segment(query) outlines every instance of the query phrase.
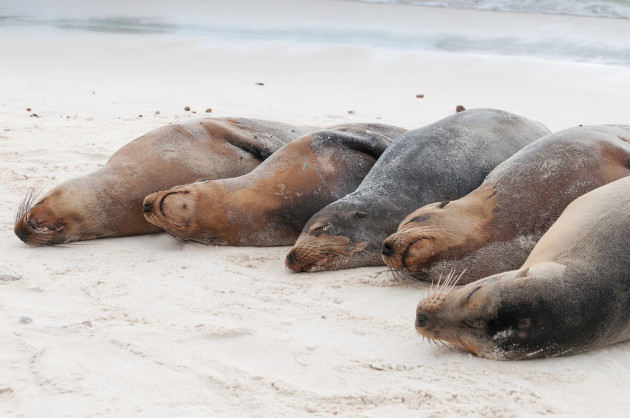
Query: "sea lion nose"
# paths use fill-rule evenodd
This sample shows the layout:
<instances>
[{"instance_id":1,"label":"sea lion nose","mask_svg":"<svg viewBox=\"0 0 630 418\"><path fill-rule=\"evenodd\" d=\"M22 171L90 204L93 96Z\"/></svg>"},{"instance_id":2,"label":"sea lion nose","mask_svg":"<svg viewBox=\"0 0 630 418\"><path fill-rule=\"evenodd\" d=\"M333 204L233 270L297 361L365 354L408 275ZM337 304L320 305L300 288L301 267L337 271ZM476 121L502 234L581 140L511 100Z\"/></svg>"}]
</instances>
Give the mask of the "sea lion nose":
<instances>
[{"instance_id":1,"label":"sea lion nose","mask_svg":"<svg viewBox=\"0 0 630 418\"><path fill-rule=\"evenodd\" d=\"M418 313L416 316L415 327L418 328L422 328L427 320L428 320L428 316L424 313Z\"/></svg>"},{"instance_id":2,"label":"sea lion nose","mask_svg":"<svg viewBox=\"0 0 630 418\"><path fill-rule=\"evenodd\" d=\"M385 241L382 245L381 252L384 255L390 255L394 254L394 251L390 245Z\"/></svg>"},{"instance_id":3,"label":"sea lion nose","mask_svg":"<svg viewBox=\"0 0 630 418\"><path fill-rule=\"evenodd\" d=\"M287 255L286 258L286 264L288 265L293 264L294 261L291 250Z\"/></svg>"},{"instance_id":4,"label":"sea lion nose","mask_svg":"<svg viewBox=\"0 0 630 418\"><path fill-rule=\"evenodd\" d=\"M153 209L153 207L152 203L148 203L143 205L143 213L148 213L152 211Z\"/></svg>"}]
</instances>

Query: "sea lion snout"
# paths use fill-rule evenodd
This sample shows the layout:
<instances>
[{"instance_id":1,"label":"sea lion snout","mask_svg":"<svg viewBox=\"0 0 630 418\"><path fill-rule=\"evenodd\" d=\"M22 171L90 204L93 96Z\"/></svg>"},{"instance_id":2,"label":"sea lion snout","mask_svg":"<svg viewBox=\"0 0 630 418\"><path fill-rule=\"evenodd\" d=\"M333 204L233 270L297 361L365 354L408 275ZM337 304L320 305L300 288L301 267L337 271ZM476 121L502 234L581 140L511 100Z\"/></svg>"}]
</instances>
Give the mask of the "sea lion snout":
<instances>
[{"instance_id":1,"label":"sea lion snout","mask_svg":"<svg viewBox=\"0 0 630 418\"><path fill-rule=\"evenodd\" d=\"M293 271L299 272L300 271L296 265L295 266L295 261L293 256L292 254L292 250L287 253L285 260L285 266L289 269Z\"/></svg>"},{"instance_id":2,"label":"sea lion snout","mask_svg":"<svg viewBox=\"0 0 630 418\"><path fill-rule=\"evenodd\" d=\"M429 318L427 314L421 312L416 314L416 318L415 325L416 329L419 329L424 327L426 323Z\"/></svg>"},{"instance_id":3,"label":"sea lion snout","mask_svg":"<svg viewBox=\"0 0 630 418\"><path fill-rule=\"evenodd\" d=\"M384 241L382 245L381 252L383 255L384 256L388 256L394 254L394 250L391 247L387 242L388 241Z\"/></svg>"},{"instance_id":4,"label":"sea lion snout","mask_svg":"<svg viewBox=\"0 0 630 418\"><path fill-rule=\"evenodd\" d=\"M191 195L189 190L177 190L153 193L145 198L143 204L143 213L148 221L161 227L165 227L164 221L179 226L187 226L194 206L194 199Z\"/></svg>"}]
</instances>

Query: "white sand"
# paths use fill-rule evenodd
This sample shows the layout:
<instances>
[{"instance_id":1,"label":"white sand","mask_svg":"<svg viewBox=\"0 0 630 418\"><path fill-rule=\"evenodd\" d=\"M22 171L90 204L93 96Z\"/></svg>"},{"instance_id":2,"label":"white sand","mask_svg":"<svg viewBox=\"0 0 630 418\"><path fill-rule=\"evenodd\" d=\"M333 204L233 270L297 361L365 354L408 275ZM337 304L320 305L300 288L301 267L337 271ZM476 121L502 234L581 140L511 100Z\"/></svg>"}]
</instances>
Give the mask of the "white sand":
<instances>
[{"instance_id":1,"label":"white sand","mask_svg":"<svg viewBox=\"0 0 630 418\"><path fill-rule=\"evenodd\" d=\"M630 379L630 345L622 344L568 358L509 363L495 362L424 343L412 328L415 305L428 288L403 284L389 277L384 267L297 275L284 270L283 258L288 248L224 248L183 245L165 235L102 240L48 248L28 248L13 235L13 216L24 194L37 177L46 179L49 187L97 168L119 147L152 128L205 115L204 109L213 108L212 116L242 116L321 125L350 121L375 121L415 128L453 113L455 106L500 108L535 119L556 130L580 124L630 123L630 67L555 62L531 59L404 51L391 52L346 46L312 47L286 44L210 45L193 39L24 29L0 30L0 226L0 416L166 416L293 416L297 415L406 416L627 416ZM379 6L343 2L342 13L363 13L377 19ZM457 11L453 16L492 15ZM439 17L449 11L425 9ZM400 21L410 23L405 7ZM196 114L182 110L189 105Z\"/></svg>"}]
</instances>

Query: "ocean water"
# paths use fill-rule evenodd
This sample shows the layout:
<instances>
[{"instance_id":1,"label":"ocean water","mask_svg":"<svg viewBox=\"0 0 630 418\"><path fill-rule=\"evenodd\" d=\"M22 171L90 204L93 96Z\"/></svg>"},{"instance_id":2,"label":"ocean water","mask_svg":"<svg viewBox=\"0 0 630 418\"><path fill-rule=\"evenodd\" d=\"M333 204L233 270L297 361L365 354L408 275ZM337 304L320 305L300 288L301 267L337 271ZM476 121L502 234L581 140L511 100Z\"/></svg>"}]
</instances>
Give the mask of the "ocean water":
<instances>
[{"instance_id":1,"label":"ocean water","mask_svg":"<svg viewBox=\"0 0 630 418\"><path fill-rule=\"evenodd\" d=\"M469 9L500 12L535 13L569 15L630 19L630 0L601 0L597 1L589 0L358 0L367 3L410 4L422 6Z\"/></svg>"},{"instance_id":2,"label":"ocean water","mask_svg":"<svg viewBox=\"0 0 630 418\"><path fill-rule=\"evenodd\" d=\"M161 0L54 0L0 0L0 43L3 30L46 28L61 31L135 34L139 36L187 37L203 41L210 45L249 44L276 42L295 45L330 46L347 45L394 51L435 51L449 53L516 56L568 61L630 66L630 0L316 0L180 0L176 2ZM361 7L388 11L404 10L408 18L418 17L418 24L396 26L396 21L363 21L360 16L351 21L334 19L336 7L347 7L349 3L364 3ZM474 9L491 16L492 26L485 27L474 22L456 23L447 20L436 22L422 19L427 7L458 9ZM529 26L524 26L516 13L527 13ZM581 16L567 23L558 18L566 15ZM396 17L395 13L383 14Z\"/></svg>"}]
</instances>

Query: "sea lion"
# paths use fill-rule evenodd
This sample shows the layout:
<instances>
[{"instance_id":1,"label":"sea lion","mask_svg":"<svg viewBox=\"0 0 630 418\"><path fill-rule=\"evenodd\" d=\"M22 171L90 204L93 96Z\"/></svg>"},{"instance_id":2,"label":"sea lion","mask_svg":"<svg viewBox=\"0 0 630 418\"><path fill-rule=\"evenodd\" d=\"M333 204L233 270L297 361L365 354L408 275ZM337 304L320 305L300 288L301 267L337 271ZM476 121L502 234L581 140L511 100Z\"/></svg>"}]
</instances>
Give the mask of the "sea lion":
<instances>
[{"instance_id":1,"label":"sea lion","mask_svg":"<svg viewBox=\"0 0 630 418\"><path fill-rule=\"evenodd\" d=\"M444 287L420 302L416 311L415 327L420 334L432 340L442 340L482 357L499 360L516 360L549 357L579 353L630 339L630 258L627 253L630 246L630 177L626 177L594 190L578 198L567 207L559 218L543 236L519 270L500 273L457 288Z\"/></svg>"},{"instance_id":2,"label":"sea lion","mask_svg":"<svg viewBox=\"0 0 630 418\"><path fill-rule=\"evenodd\" d=\"M107 162L105 166L90 174L67 181L52 189L38 201L35 193L29 192L18 211L14 232L21 240L30 245L50 245L90 239L158 232L159 228L147 222L142 215L142 201L147 194L180 184L187 183L204 178L217 178L239 176L252 170L279 148L293 139L313 129L274 122L239 118L207 118L158 128L134 140L117 151Z\"/></svg>"},{"instance_id":3,"label":"sea lion","mask_svg":"<svg viewBox=\"0 0 630 418\"><path fill-rule=\"evenodd\" d=\"M390 126L375 124L342 125L303 136L286 145L251 172L240 177L194 183L151 194L143 201L146 219L181 240L217 245L254 246L272 246L292 244L311 215L329 203L354 190L389 144L406 130Z\"/></svg>"},{"instance_id":4,"label":"sea lion","mask_svg":"<svg viewBox=\"0 0 630 418\"><path fill-rule=\"evenodd\" d=\"M331 204L320 211L309 220L293 248L288 253L285 263L289 269L297 272L304 271L330 270L363 266L382 265L383 261L380 253L382 241L393 232L404 217L419 206L439 200L455 199L464 195L480 185L487 174L500 163L524 146L549 133L548 129L538 123L507 112L491 109L473 109L457 113L425 127L408 132L396 140L386 151L356 191Z\"/></svg>"},{"instance_id":5,"label":"sea lion","mask_svg":"<svg viewBox=\"0 0 630 418\"><path fill-rule=\"evenodd\" d=\"M573 200L594 189L630 174L630 126L582 126L561 131L542 138L522 149L493 170L479 188L458 200L431 204L418 209L403 220L397 231L383 242L382 255L386 264L404 275L433 282L450 271L465 272L458 283L465 284L504 271L516 269L524 262L534 245Z\"/></svg>"}]
</instances>

